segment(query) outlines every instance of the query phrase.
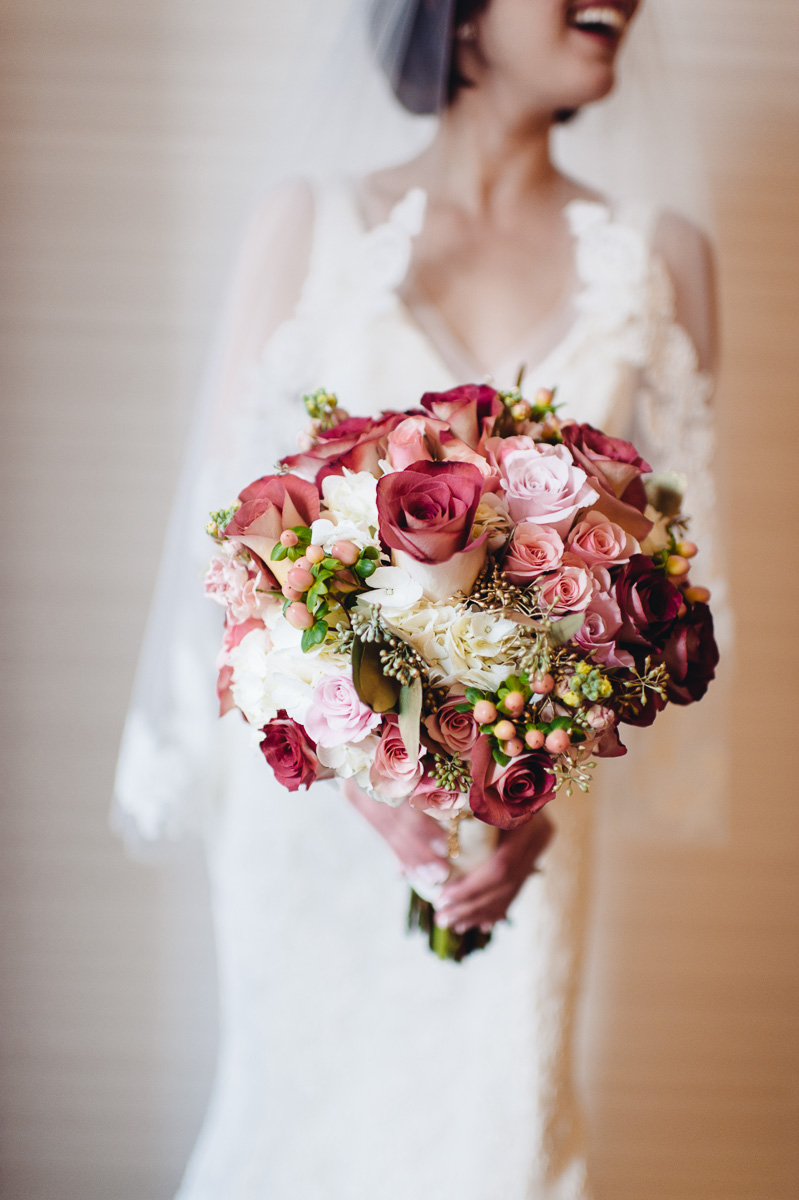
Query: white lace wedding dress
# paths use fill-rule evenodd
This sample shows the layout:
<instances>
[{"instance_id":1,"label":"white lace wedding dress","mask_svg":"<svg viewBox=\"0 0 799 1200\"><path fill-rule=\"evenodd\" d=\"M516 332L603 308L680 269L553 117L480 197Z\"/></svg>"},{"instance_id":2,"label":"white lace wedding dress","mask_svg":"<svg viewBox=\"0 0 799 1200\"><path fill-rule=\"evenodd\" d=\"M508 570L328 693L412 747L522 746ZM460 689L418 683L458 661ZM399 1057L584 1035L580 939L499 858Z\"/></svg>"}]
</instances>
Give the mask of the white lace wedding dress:
<instances>
[{"instance_id":1,"label":"white lace wedding dress","mask_svg":"<svg viewBox=\"0 0 799 1200\"><path fill-rule=\"evenodd\" d=\"M329 784L291 795L278 788L235 713L221 723L224 793L206 823L221 988L221 1042L218 1074L207 1119L178 1200L585 1200L589 1195L580 1118L573 1091L571 1053L587 907L593 797L559 797L549 809L558 830L539 875L530 878L489 949L458 965L436 961L420 937L404 933L408 890L388 849ZM475 380L477 369L432 313L411 310L400 295L415 236L423 220L424 194L412 191L378 228L365 229L351 191L342 185L317 193L310 265L298 310L271 335L230 415L236 485L269 471L306 421L299 395L320 385L335 392L353 415L410 406L425 392ZM494 364L497 386L511 386L523 361L528 388L557 385L567 413L618 435L633 436L648 455L667 447L684 461L690 446L703 456L709 387L687 334L676 324L669 274L651 247L652 214L575 201L565 211L574 239L577 290L554 324L507 364Z\"/></svg>"}]
</instances>

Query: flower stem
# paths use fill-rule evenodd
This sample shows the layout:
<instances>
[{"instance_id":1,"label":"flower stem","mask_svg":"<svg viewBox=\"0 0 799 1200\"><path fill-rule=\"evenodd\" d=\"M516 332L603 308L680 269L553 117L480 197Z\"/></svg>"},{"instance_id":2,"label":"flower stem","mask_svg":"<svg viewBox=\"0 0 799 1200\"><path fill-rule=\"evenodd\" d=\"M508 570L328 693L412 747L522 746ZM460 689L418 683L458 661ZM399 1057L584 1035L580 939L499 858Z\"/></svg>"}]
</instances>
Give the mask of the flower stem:
<instances>
[{"instance_id":1,"label":"flower stem","mask_svg":"<svg viewBox=\"0 0 799 1200\"><path fill-rule=\"evenodd\" d=\"M409 932L417 929L427 935L429 946L439 959L459 962L475 951L485 948L491 940L491 933L484 933L478 928L472 928L459 935L452 930L438 926L435 922L435 909L431 903L422 898L411 888L408 921Z\"/></svg>"}]
</instances>

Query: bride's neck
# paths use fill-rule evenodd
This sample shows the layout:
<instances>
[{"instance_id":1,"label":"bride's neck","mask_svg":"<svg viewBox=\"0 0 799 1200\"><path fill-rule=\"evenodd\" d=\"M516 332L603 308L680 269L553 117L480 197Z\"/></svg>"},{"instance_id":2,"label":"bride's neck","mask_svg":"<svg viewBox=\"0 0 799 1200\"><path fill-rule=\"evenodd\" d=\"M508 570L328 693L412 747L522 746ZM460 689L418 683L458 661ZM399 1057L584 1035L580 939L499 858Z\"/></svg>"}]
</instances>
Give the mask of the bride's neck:
<instances>
[{"instance_id":1,"label":"bride's neck","mask_svg":"<svg viewBox=\"0 0 799 1200\"><path fill-rule=\"evenodd\" d=\"M552 161L550 149L551 120L548 116L532 115L524 119L504 117L498 106L493 106L475 93L461 93L456 104L443 115L437 134L425 156L430 192L442 200L449 201L477 216L505 211L552 194L562 179Z\"/></svg>"}]
</instances>

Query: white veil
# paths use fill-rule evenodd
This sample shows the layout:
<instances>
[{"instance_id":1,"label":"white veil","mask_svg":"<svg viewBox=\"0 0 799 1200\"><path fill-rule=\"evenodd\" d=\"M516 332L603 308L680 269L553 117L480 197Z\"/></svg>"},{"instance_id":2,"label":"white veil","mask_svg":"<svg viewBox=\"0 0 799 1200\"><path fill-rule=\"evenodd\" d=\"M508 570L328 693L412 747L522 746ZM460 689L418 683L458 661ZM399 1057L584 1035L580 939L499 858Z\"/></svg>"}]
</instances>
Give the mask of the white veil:
<instances>
[{"instance_id":1,"label":"white veil","mask_svg":"<svg viewBox=\"0 0 799 1200\"><path fill-rule=\"evenodd\" d=\"M387 81L415 74L407 59L416 22L427 22L433 44L449 47L441 33L452 29L455 0L362 0L338 4L316 0L298 49L297 66L284 72L289 81L272 136L267 140L258 190L265 197L242 248L203 394L197 403L122 742L115 787L114 824L139 849L200 831L221 787L215 688L215 661L222 632L217 609L203 596L202 577L211 547L203 530L209 511L229 502L249 479L270 470L276 457L289 450L276 433L274 457L249 471L232 450L229 415L248 385L248 371L270 339L287 341L286 326L300 300L313 227L313 190L303 182L355 176L412 158L433 138L436 115L411 115L398 104ZM674 206L701 222L707 214L701 183L668 79L658 18L668 0L648 0L623 51L620 82L615 94L556 133L556 156L569 172L601 191ZM722 827L724 785L720 782L703 799L703 822L677 820L683 831ZM445 95L450 65L446 53L424 63L428 95ZM706 469L712 449L705 424L698 469Z\"/></svg>"}]
</instances>

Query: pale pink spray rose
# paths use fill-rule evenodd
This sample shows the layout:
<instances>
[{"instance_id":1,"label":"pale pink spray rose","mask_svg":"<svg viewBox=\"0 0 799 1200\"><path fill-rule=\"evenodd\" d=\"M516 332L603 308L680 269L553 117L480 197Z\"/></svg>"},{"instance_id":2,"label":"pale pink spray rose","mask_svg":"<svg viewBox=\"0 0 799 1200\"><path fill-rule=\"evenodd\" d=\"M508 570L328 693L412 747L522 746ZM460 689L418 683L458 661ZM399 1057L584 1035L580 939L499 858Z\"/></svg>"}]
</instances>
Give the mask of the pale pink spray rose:
<instances>
[{"instance_id":1,"label":"pale pink spray rose","mask_svg":"<svg viewBox=\"0 0 799 1200\"><path fill-rule=\"evenodd\" d=\"M603 566L627 562L632 555L640 552L640 547L637 541L621 527L594 510L590 510L568 535L567 544L570 552L577 555L590 566Z\"/></svg>"},{"instance_id":2,"label":"pale pink spray rose","mask_svg":"<svg viewBox=\"0 0 799 1200\"><path fill-rule=\"evenodd\" d=\"M465 808L469 796L462 793L445 790L438 783L434 776L424 775L417 785L409 800L411 807L425 812L429 815L435 817L449 817Z\"/></svg>"},{"instance_id":3,"label":"pale pink spray rose","mask_svg":"<svg viewBox=\"0 0 799 1200\"><path fill-rule=\"evenodd\" d=\"M490 439L489 448L493 452L499 467L507 505L513 520L520 521L525 519L554 528L561 535L567 533L578 511L594 504L599 497L599 492L591 486L584 471L575 465L567 448L561 445L539 444L528 438L513 437L506 439Z\"/></svg>"},{"instance_id":4,"label":"pale pink spray rose","mask_svg":"<svg viewBox=\"0 0 799 1200\"><path fill-rule=\"evenodd\" d=\"M305 728L316 744L326 747L331 747L358 742L380 725L382 718L360 700L350 676L342 674L323 678L314 690L313 701L305 718Z\"/></svg>"},{"instance_id":5,"label":"pale pink spray rose","mask_svg":"<svg viewBox=\"0 0 799 1200\"><path fill-rule=\"evenodd\" d=\"M263 615L263 599L261 591L265 586L261 572L251 573L241 561L216 556L212 559L205 579L205 594L228 608L233 623L240 623Z\"/></svg>"},{"instance_id":6,"label":"pale pink spray rose","mask_svg":"<svg viewBox=\"0 0 799 1200\"><path fill-rule=\"evenodd\" d=\"M550 609L554 617L568 613L585 611L592 599L598 587L595 577L589 569L581 560L565 555L560 567L540 582L539 591L540 602L543 607Z\"/></svg>"},{"instance_id":7,"label":"pale pink spray rose","mask_svg":"<svg viewBox=\"0 0 799 1200\"><path fill-rule=\"evenodd\" d=\"M522 521L515 528L508 552L503 564L503 571L513 583L523 585L543 574L554 570L560 565L565 547L559 534L552 527L540 526L531 521Z\"/></svg>"},{"instance_id":8,"label":"pale pink spray rose","mask_svg":"<svg viewBox=\"0 0 799 1200\"><path fill-rule=\"evenodd\" d=\"M413 764L404 745L399 729L397 716L390 714L383 718L381 736L369 774L370 785L381 798L391 804L397 804L412 793L422 777L423 769L421 761Z\"/></svg>"}]
</instances>

